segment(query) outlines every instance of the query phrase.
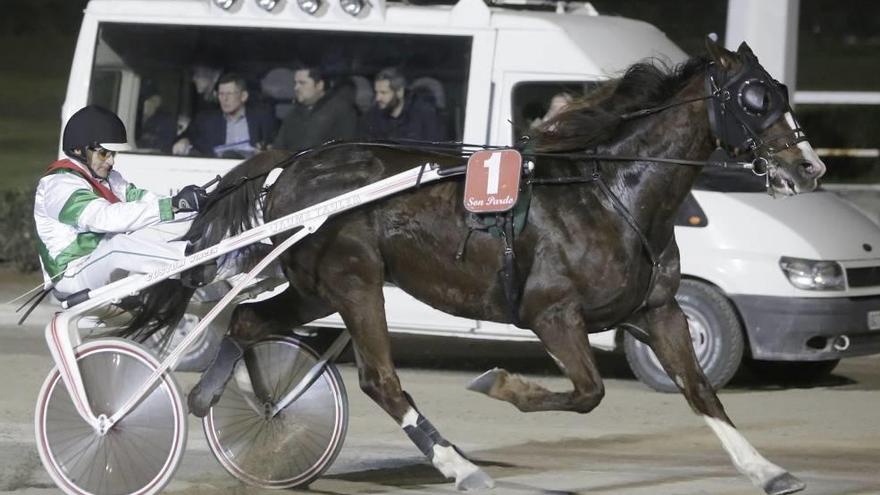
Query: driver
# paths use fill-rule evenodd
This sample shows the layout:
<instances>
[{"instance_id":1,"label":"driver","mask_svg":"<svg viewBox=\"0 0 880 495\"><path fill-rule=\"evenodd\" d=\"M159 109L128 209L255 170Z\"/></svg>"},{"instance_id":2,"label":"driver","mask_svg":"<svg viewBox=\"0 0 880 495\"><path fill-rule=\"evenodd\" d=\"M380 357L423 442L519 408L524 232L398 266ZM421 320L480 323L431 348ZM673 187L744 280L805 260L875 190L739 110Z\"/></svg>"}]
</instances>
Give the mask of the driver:
<instances>
[{"instance_id":1,"label":"driver","mask_svg":"<svg viewBox=\"0 0 880 495\"><path fill-rule=\"evenodd\" d=\"M49 167L37 186L34 208L39 253L46 289L52 288L58 298L66 298L75 293L103 286L130 273L147 273L171 261L183 258L187 242L166 240L158 230L147 228L171 220L181 213L198 211L207 198L203 188L194 185L186 186L173 197L159 196L126 181L118 171L113 170L116 152L128 148L126 131L122 122L115 114L99 106L89 105L76 112L68 121L63 131L62 148L69 159L58 160Z\"/></svg>"}]
</instances>

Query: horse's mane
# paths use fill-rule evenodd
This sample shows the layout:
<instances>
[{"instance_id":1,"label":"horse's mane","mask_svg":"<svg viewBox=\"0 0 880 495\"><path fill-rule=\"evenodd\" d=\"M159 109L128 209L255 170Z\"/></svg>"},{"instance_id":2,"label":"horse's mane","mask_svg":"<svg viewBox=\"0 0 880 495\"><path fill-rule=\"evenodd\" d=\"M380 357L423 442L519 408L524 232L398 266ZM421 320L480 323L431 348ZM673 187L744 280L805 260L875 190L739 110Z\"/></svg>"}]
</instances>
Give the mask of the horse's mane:
<instances>
[{"instance_id":1,"label":"horse's mane","mask_svg":"<svg viewBox=\"0 0 880 495\"><path fill-rule=\"evenodd\" d=\"M662 60L653 59L630 66L622 77L602 82L596 90L584 97L575 100L560 114L544 123L530 135L535 144L536 151L543 152L581 150L612 142L620 135L626 121L620 117L626 113L659 105L667 102L682 90L694 75L704 71L710 61L704 57L694 57L676 66L670 66Z\"/></svg>"}]
</instances>

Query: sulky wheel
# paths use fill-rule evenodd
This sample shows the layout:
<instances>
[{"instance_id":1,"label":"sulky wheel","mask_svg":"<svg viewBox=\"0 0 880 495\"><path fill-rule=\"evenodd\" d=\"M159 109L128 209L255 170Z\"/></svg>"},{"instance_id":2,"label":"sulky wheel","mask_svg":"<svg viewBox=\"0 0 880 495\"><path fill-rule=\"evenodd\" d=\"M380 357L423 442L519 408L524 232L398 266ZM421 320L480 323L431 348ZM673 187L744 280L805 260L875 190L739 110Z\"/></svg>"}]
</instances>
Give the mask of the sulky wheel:
<instances>
[{"instance_id":1,"label":"sulky wheel","mask_svg":"<svg viewBox=\"0 0 880 495\"><path fill-rule=\"evenodd\" d=\"M307 485L332 464L342 446L348 424L348 405L346 392L339 371L329 363L323 372L301 396L272 418L265 412L288 393L320 358L315 352L294 337L274 337L254 344L245 353L244 359L238 363L236 373L220 400L202 421L210 448L220 463L230 474L244 482L258 487L281 489ZM242 376L249 376L254 393L242 392L249 385L241 383Z\"/></svg>"},{"instance_id":2,"label":"sulky wheel","mask_svg":"<svg viewBox=\"0 0 880 495\"><path fill-rule=\"evenodd\" d=\"M38 450L43 464L59 488L68 494L95 494L104 495L157 493L168 483L180 462L187 438L186 414L177 384L172 375L166 373L145 399L134 408L105 434L101 435L82 419L75 408L57 368L50 372L40 391L35 412L35 429ZM120 339L100 339L77 347L77 360L92 411L96 414L110 416L128 400L158 366L156 359L139 345Z\"/></svg>"}]
</instances>

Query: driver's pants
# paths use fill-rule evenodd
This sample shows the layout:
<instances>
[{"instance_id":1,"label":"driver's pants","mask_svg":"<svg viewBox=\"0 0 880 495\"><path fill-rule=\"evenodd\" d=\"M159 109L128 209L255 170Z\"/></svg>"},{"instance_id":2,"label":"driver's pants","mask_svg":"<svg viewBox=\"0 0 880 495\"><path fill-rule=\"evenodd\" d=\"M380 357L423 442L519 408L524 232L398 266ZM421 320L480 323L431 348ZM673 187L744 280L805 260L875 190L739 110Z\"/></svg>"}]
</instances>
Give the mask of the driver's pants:
<instances>
[{"instance_id":1,"label":"driver's pants","mask_svg":"<svg viewBox=\"0 0 880 495\"><path fill-rule=\"evenodd\" d=\"M185 256L187 241L174 241L168 232L155 228L147 228L132 233L112 234L106 235L91 254L70 263L65 273L55 284L54 289L59 297L63 298L85 289L97 289L122 278L131 273L148 273L159 268L168 263L181 259Z\"/></svg>"}]
</instances>

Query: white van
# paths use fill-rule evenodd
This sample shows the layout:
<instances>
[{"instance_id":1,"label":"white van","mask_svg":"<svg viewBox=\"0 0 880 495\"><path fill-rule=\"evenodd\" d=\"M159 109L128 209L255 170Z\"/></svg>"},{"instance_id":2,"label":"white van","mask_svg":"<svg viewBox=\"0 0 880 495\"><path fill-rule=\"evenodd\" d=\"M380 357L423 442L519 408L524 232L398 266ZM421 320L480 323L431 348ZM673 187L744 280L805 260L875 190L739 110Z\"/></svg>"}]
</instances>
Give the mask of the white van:
<instances>
[{"instance_id":1,"label":"white van","mask_svg":"<svg viewBox=\"0 0 880 495\"><path fill-rule=\"evenodd\" d=\"M488 6L481 0L462 0L452 5L419 6L375 0L125 0L92 0L85 11L63 110L64 120L85 104L96 103L116 111L127 125L134 151L117 157L117 168L134 183L158 192L170 192L189 183L202 183L236 165L241 158L171 155L171 143L156 136L178 133L201 111L216 104L211 91L202 91L196 80L233 71L249 80L249 104L260 105L280 119L290 107L293 87L291 67L298 63L319 64L334 82L334 91L346 95L362 114L372 104L372 76L387 65L401 68L409 78L411 91L420 91L435 108L449 139L478 144L508 145L546 111L549 100L560 91L583 95L597 83L650 56L677 63L686 55L653 26L634 20L598 15L589 3L555 2L555 12ZM726 383L746 355L756 359L793 361L827 373L841 357L880 351L880 299L880 258L871 251L880 248L878 227L828 192L775 201L756 187L742 171L738 177L706 178L684 208L677 235L682 254L683 285L679 297L689 319L700 361L716 386ZM534 334L511 326L452 317L422 304L393 287L386 288L388 326L395 332L482 339L535 340ZM608 350L623 348L638 378L656 389L672 388L645 347L615 330L590 336L595 347ZM318 326L341 326L340 319L332 317L312 323Z\"/></svg>"}]
</instances>

